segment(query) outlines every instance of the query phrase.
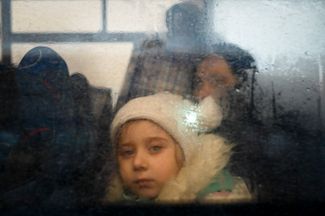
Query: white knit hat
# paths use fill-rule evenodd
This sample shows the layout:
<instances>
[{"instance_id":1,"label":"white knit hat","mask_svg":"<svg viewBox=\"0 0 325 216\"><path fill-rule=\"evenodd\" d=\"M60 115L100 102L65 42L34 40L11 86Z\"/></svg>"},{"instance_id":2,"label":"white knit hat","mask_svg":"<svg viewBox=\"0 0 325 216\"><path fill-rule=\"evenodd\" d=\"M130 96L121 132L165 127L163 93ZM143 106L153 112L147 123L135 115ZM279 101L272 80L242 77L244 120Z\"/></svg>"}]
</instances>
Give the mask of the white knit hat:
<instances>
[{"instance_id":1,"label":"white knit hat","mask_svg":"<svg viewBox=\"0 0 325 216\"><path fill-rule=\"evenodd\" d=\"M157 124L169 133L179 144L183 150L185 156L185 160L191 156L194 148L198 141L198 135L201 133L207 132L220 125L222 118L222 114L220 106L214 102L213 97L207 97L197 105L185 99L180 96L165 92L164 92L153 95L132 99L120 109L114 118L111 129L111 137L115 146L116 142L117 134L122 125L131 120L142 119L149 120Z\"/></svg>"}]
</instances>

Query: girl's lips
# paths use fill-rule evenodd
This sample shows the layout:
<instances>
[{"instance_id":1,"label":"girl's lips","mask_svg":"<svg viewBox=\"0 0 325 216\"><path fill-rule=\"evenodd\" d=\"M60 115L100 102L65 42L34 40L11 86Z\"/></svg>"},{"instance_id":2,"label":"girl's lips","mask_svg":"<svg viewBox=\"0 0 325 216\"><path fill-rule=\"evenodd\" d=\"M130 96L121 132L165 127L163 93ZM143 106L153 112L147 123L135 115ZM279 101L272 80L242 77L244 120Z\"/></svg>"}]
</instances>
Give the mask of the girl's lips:
<instances>
[{"instance_id":1,"label":"girl's lips","mask_svg":"<svg viewBox=\"0 0 325 216\"><path fill-rule=\"evenodd\" d=\"M147 188L152 186L154 182L154 180L152 179L140 179L136 180L133 182L141 188Z\"/></svg>"}]
</instances>

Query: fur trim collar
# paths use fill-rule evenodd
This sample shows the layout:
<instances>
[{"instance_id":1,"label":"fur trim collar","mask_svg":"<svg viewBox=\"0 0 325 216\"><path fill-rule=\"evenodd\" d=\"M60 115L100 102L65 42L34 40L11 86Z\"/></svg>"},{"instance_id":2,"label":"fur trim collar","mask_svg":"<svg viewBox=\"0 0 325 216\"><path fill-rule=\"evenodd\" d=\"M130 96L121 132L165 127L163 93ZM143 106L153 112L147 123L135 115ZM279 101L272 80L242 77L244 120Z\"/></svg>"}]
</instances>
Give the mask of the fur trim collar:
<instances>
[{"instance_id":1,"label":"fur trim collar","mask_svg":"<svg viewBox=\"0 0 325 216\"><path fill-rule=\"evenodd\" d=\"M199 135L199 142L196 146L195 152L186 162L184 167L180 171L176 178L167 183L166 184L155 201L164 203L179 202L190 202L194 200L198 192L209 184L213 177L217 175L227 164L231 154L231 145L226 144L225 141L222 137L211 134L207 135ZM115 177L108 188L103 202L114 202L123 200L123 188L119 178Z\"/></svg>"}]
</instances>

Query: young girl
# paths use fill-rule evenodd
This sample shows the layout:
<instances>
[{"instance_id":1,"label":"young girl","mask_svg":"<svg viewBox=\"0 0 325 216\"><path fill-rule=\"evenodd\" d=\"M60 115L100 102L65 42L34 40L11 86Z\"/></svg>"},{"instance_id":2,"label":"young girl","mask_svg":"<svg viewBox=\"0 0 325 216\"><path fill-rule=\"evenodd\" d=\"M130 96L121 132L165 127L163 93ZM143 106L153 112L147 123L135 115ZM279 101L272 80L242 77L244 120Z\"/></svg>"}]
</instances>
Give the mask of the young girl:
<instances>
[{"instance_id":1,"label":"young girl","mask_svg":"<svg viewBox=\"0 0 325 216\"><path fill-rule=\"evenodd\" d=\"M226 169L231 153L231 146L221 137L207 133L220 124L222 117L220 108L211 97L207 97L199 104L195 105L179 96L168 93L157 93L159 94L133 99L121 108L114 118L111 129L111 133L117 165L116 173L111 183L107 188L105 201L109 202L120 201L137 201L141 202L150 201L162 203L181 202L243 202L251 200L252 198L244 182L238 177L233 177Z\"/></svg>"}]
</instances>

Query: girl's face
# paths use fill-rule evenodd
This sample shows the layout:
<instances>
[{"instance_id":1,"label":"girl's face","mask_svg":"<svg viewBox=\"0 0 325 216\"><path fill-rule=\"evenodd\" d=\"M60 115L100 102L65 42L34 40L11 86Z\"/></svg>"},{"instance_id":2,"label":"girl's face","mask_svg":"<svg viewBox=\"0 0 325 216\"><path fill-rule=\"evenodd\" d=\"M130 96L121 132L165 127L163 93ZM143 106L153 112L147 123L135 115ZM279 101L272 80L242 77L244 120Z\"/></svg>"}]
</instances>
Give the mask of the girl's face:
<instances>
[{"instance_id":1,"label":"girl's face","mask_svg":"<svg viewBox=\"0 0 325 216\"><path fill-rule=\"evenodd\" d=\"M156 198L159 194L164 184L176 176L181 168L183 159L182 152L179 146L173 138L160 127L156 124L147 120L137 120L126 123L122 128L118 142L117 151L117 156L119 168L119 173L124 186L140 197L151 199Z\"/></svg>"},{"instance_id":2,"label":"girl's face","mask_svg":"<svg viewBox=\"0 0 325 216\"><path fill-rule=\"evenodd\" d=\"M202 99L210 95L214 97L215 99L219 99L225 96L229 90L233 89L237 81L235 76L232 72L226 60L219 56L215 55L210 55L203 60L199 65L196 74L198 81L194 94L198 99Z\"/></svg>"}]
</instances>

